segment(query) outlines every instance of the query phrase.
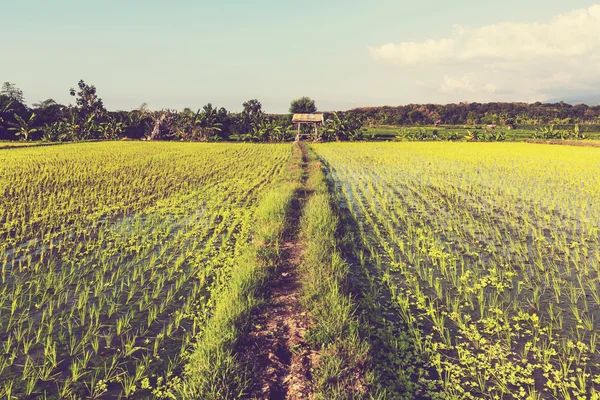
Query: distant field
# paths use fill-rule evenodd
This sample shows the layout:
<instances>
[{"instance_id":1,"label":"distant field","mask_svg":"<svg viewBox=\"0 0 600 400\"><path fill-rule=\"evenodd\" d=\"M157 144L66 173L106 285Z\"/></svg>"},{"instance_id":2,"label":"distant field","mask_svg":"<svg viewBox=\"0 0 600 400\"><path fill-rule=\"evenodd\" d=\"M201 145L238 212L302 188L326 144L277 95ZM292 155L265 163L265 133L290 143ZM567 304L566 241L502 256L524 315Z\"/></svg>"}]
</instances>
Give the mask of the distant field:
<instances>
[{"instance_id":1,"label":"distant field","mask_svg":"<svg viewBox=\"0 0 600 400\"><path fill-rule=\"evenodd\" d=\"M383 140L394 140L404 130L411 132L415 132L421 129L426 129L430 136L434 130L437 130L439 139L443 140L446 135L452 132L456 132L461 139L468 135L468 131L471 130L483 131L483 129L466 129L462 127L397 127L381 126L383 127L366 127L366 139ZM506 135L505 140L512 141L520 141L533 138L535 130L526 130L516 129L508 130L498 126L497 131L505 132ZM589 139L593 139L600 140L600 132L588 132Z\"/></svg>"}]
</instances>

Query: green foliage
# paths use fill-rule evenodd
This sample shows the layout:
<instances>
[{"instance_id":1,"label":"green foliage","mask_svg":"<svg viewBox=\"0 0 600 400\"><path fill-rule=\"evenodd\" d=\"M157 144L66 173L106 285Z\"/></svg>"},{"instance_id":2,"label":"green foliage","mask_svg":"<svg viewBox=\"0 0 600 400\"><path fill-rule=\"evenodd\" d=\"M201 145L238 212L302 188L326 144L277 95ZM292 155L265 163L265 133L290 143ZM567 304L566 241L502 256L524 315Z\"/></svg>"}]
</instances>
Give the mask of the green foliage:
<instances>
[{"instance_id":1,"label":"green foliage","mask_svg":"<svg viewBox=\"0 0 600 400\"><path fill-rule=\"evenodd\" d=\"M539 103L528 104L524 103L469 103L465 102L457 104L412 104L395 107L375 107L357 108L350 111L360 115L369 121L369 126L382 125L464 125L493 124L504 129L508 129L526 125L528 129L550 124L560 125L573 124L596 124L600 115L600 106L589 106L584 104L572 105L564 103L557 103L553 104Z\"/></svg>"},{"instance_id":2,"label":"green foliage","mask_svg":"<svg viewBox=\"0 0 600 400\"><path fill-rule=\"evenodd\" d=\"M321 130L325 139L330 140L334 139L337 141L343 141L347 140L352 141L362 140L364 136L363 121L360 117L351 113L347 113L340 117L339 113L334 112L331 118L327 120Z\"/></svg>"},{"instance_id":3,"label":"green foliage","mask_svg":"<svg viewBox=\"0 0 600 400\"><path fill-rule=\"evenodd\" d=\"M239 125L237 129L239 134L247 134L251 133L253 129L263 121L264 117L264 113L262 110L262 105L257 99L253 99L243 103L243 110L239 117Z\"/></svg>"},{"instance_id":4,"label":"green foliage","mask_svg":"<svg viewBox=\"0 0 600 400\"><path fill-rule=\"evenodd\" d=\"M252 130L249 136L250 140L260 142L282 142L289 139L288 130L288 126L283 126L273 119L269 120L263 117L260 121L254 123Z\"/></svg>"},{"instance_id":5,"label":"green foliage","mask_svg":"<svg viewBox=\"0 0 600 400\"><path fill-rule=\"evenodd\" d=\"M7 129L10 131L14 131L17 137L19 137L25 141L29 140L30 136L34 133L39 129L32 127L36 117L35 113L32 113L27 121L22 118L18 115L14 114L15 123L9 123L10 127Z\"/></svg>"},{"instance_id":6,"label":"green foliage","mask_svg":"<svg viewBox=\"0 0 600 400\"><path fill-rule=\"evenodd\" d=\"M523 144L447 143L430 144L412 143L342 144L318 144L313 147L328 165L337 199L346 209L350 235L348 254L353 254L352 285L369 338L376 386L388 399L434 398L597 398L600 394L599 365L597 316L600 311L599 268L600 241L597 226L599 199L596 149ZM497 140L490 131L477 134L478 141ZM336 372L335 362L326 367Z\"/></svg>"},{"instance_id":7,"label":"green foliage","mask_svg":"<svg viewBox=\"0 0 600 400\"><path fill-rule=\"evenodd\" d=\"M282 226L281 207L285 207L284 187L271 185L290 160L289 146L130 142L126 143L81 143L56 146L28 147L0 152L0 207L3 211L0 219L0 392L4 399L10 391L12 398L105 398L109 390L114 397L159 398L182 398L177 393L186 386L182 374L194 341L210 328L210 318L244 324L244 314L233 316L226 305L215 308L222 298L226 304L253 305L242 293L250 293L261 273L242 268L245 264L263 268L262 259L246 258L254 254L247 248L257 226L270 226L257 237L270 238L265 247L277 249L277 235L268 233ZM205 379L219 379L216 373L208 377L219 366L221 372L235 368L234 358L228 352L222 364L212 363ZM236 329L214 329L214 338L229 347ZM245 375L228 375L231 393ZM241 287L240 296L233 296L232 284Z\"/></svg>"},{"instance_id":8,"label":"green foliage","mask_svg":"<svg viewBox=\"0 0 600 400\"><path fill-rule=\"evenodd\" d=\"M9 82L4 82L0 91L0 98L4 98L8 101L16 103L25 104L24 96L23 91L19 88L13 83Z\"/></svg>"},{"instance_id":9,"label":"green foliage","mask_svg":"<svg viewBox=\"0 0 600 400\"><path fill-rule=\"evenodd\" d=\"M305 96L300 98L293 100L290 105L289 112L293 114L304 113L313 113L317 111L317 108L314 100L313 100Z\"/></svg>"},{"instance_id":10,"label":"green foliage","mask_svg":"<svg viewBox=\"0 0 600 400\"><path fill-rule=\"evenodd\" d=\"M118 140L121 136L125 130L126 126L124 122L118 120L112 116L108 116L105 121L101 122L98 127L98 129L101 138L108 140Z\"/></svg>"},{"instance_id":11,"label":"green foliage","mask_svg":"<svg viewBox=\"0 0 600 400\"><path fill-rule=\"evenodd\" d=\"M102 99L98 97L95 86L86 84L82 79L78 83L78 91L72 88L70 90L70 95L76 98L76 106L81 119L87 119L91 116L100 117L107 112L104 107Z\"/></svg>"}]
</instances>

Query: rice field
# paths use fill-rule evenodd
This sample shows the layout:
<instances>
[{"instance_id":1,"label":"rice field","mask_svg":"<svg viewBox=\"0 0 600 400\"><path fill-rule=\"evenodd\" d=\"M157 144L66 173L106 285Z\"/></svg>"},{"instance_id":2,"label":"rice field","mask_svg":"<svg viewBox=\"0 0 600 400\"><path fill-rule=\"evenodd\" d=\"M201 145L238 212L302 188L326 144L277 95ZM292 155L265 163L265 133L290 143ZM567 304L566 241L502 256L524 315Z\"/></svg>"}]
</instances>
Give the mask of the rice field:
<instances>
[{"instance_id":1,"label":"rice field","mask_svg":"<svg viewBox=\"0 0 600 400\"><path fill-rule=\"evenodd\" d=\"M241 250L249 242L257 201L281 172L291 154L289 146L158 143L116 143L112 142L15 149L0 152L0 384L0 398L121 398L141 397L160 396L181 372L192 340L202 328L214 294L222 290Z\"/></svg>"},{"instance_id":2,"label":"rice field","mask_svg":"<svg viewBox=\"0 0 600 400\"><path fill-rule=\"evenodd\" d=\"M339 202L355 224L357 243L355 250L356 263L362 268L375 309L383 309L379 333L381 348L375 359L386 398L437 398L600 399L600 239L600 152L592 148L527 144L435 143L333 144L312 146L325 163Z\"/></svg>"},{"instance_id":3,"label":"rice field","mask_svg":"<svg viewBox=\"0 0 600 400\"><path fill-rule=\"evenodd\" d=\"M323 143L309 145L147 142L99 142L2 149L0 160L0 399L245 399L256 385L254 372L270 368L253 361L250 329L260 329L251 313L269 299L266 287L278 285L277 271L293 241L299 280L296 298L307 327L302 348L284 349L291 354L319 354L307 377L315 399L600 399L600 153L598 148L522 143L413 142Z\"/></svg>"}]
</instances>

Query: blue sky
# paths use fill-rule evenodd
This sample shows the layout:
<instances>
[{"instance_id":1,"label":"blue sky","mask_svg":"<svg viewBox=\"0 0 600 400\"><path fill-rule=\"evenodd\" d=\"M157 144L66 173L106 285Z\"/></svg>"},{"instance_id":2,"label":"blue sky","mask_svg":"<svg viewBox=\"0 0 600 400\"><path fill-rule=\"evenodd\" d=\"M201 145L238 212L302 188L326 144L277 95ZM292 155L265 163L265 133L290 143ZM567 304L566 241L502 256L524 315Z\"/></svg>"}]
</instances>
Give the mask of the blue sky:
<instances>
[{"instance_id":1,"label":"blue sky","mask_svg":"<svg viewBox=\"0 0 600 400\"><path fill-rule=\"evenodd\" d=\"M95 86L109 109L133 109L145 101L151 109L200 107L208 102L238 111L243 101L258 97L267 112L286 112L291 99L305 95L315 99L320 109L329 110L363 106L470 101L533 101L582 93L592 93L600 87L600 63L592 54L599 46L600 7L589 1L527 0L484 1L480 0L367 1L345 0L286 2L267 0L245 1L144 1L0 0L0 80L13 82L23 89L28 104L48 98L69 104L68 89L82 79Z\"/></svg>"}]
</instances>

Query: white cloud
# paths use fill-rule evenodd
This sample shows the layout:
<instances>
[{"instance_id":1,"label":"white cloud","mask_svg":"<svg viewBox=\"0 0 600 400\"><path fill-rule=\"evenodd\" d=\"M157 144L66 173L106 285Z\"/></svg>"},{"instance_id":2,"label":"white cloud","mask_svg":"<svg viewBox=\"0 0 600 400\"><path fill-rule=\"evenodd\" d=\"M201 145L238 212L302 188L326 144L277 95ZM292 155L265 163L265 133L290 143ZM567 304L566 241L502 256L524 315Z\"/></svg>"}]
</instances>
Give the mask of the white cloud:
<instances>
[{"instance_id":1,"label":"white cloud","mask_svg":"<svg viewBox=\"0 0 600 400\"><path fill-rule=\"evenodd\" d=\"M497 86L492 83L483 83L474 75L464 75L460 76L444 76L443 81L439 89L440 92L448 94L471 94L481 92L492 94L496 92Z\"/></svg>"},{"instance_id":2,"label":"white cloud","mask_svg":"<svg viewBox=\"0 0 600 400\"><path fill-rule=\"evenodd\" d=\"M427 79L442 93L463 93L480 94L491 98L502 93L514 93L522 98L550 96L553 91L563 88L589 89L589 82L598 82L600 75L600 4L587 8L559 15L544 23L516 23L506 22L478 27L456 25L449 37L418 42L389 43L371 48L371 53L375 60L395 64L402 67L418 66L420 74L427 74Z\"/></svg>"},{"instance_id":3,"label":"white cloud","mask_svg":"<svg viewBox=\"0 0 600 400\"><path fill-rule=\"evenodd\" d=\"M444 93L472 93L475 91L475 87L471 80L468 76L445 76L440 91Z\"/></svg>"}]
</instances>

